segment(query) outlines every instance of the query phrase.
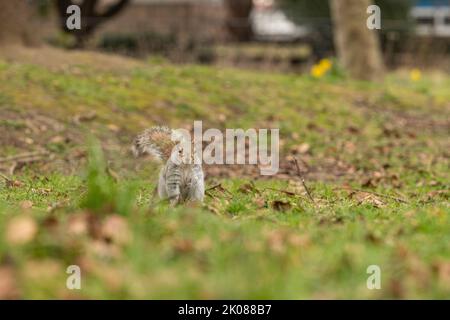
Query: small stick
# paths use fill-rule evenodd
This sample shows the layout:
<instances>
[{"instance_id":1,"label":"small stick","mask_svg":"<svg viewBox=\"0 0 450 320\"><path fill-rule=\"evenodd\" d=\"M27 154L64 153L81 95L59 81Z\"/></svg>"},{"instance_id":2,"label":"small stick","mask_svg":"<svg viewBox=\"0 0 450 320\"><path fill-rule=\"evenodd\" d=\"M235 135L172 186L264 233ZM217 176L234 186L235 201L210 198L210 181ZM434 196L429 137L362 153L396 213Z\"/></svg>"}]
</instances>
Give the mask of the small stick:
<instances>
[{"instance_id":1,"label":"small stick","mask_svg":"<svg viewBox=\"0 0 450 320\"><path fill-rule=\"evenodd\" d=\"M0 172L0 177L1 177L7 181L7 183L12 183L12 180L8 177L5 175L1 173Z\"/></svg>"},{"instance_id":2,"label":"small stick","mask_svg":"<svg viewBox=\"0 0 450 320\"><path fill-rule=\"evenodd\" d=\"M209 198L214 198L214 197L210 192L210 191L215 189L222 186L221 185L220 183L215 185L211 187L210 187L205 190L205 195L211 197Z\"/></svg>"},{"instance_id":3,"label":"small stick","mask_svg":"<svg viewBox=\"0 0 450 320\"><path fill-rule=\"evenodd\" d=\"M212 190L219 188L224 192L230 194L228 195L232 196L232 193L230 191L223 187L221 183L217 184L205 190L205 193Z\"/></svg>"},{"instance_id":4,"label":"small stick","mask_svg":"<svg viewBox=\"0 0 450 320\"><path fill-rule=\"evenodd\" d=\"M217 184L213 186L206 189L205 192L215 189L219 187L221 187L221 183L220 183L218 184Z\"/></svg>"},{"instance_id":5,"label":"small stick","mask_svg":"<svg viewBox=\"0 0 450 320\"><path fill-rule=\"evenodd\" d=\"M42 156L36 156L32 157L19 159L17 159L17 163L20 164L33 163L31 162L43 161L45 158Z\"/></svg>"},{"instance_id":6,"label":"small stick","mask_svg":"<svg viewBox=\"0 0 450 320\"><path fill-rule=\"evenodd\" d=\"M296 166L297 172L297 174L300 178L303 186L310 200L315 204L315 202L310 193L308 188L307 187L303 176L300 170L297 159L295 158L294 157L294 162Z\"/></svg>"},{"instance_id":7,"label":"small stick","mask_svg":"<svg viewBox=\"0 0 450 320\"><path fill-rule=\"evenodd\" d=\"M15 160L9 169L9 175L12 176L13 176L18 164Z\"/></svg>"},{"instance_id":8,"label":"small stick","mask_svg":"<svg viewBox=\"0 0 450 320\"><path fill-rule=\"evenodd\" d=\"M376 195L377 196L386 198L390 199L403 203L407 204L410 203L406 200L396 197L375 192L356 188L348 187L338 187L336 188L344 189L353 190L351 191L359 192Z\"/></svg>"},{"instance_id":9,"label":"small stick","mask_svg":"<svg viewBox=\"0 0 450 320\"><path fill-rule=\"evenodd\" d=\"M256 192L256 193L260 194L261 192L259 190L256 186L254 182L255 181L250 181L250 184L252 187Z\"/></svg>"},{"instance_id":10,"label":"small stick","mask_svg":"<svg viewBox=\"0 0 450 320\"><path fill-rule=\"evenodd\" d=\"M297 196L301 197L302 196L298 194L290 191L282 190L274 188L267 187L263 189L266 190L270 190L282 193L284 193L290 196Z\"/></svg>"},{"instance_id":11,"label":"small stick","mask_svg":"<svg viewBox=\"0 0 450 320\"><path fill-rule=\"evenodd\" d=\"M300 160L302 164L306 167L307 171L309 171L309 166L303 159L299 158L296 160Z\"/></svg>"},{"instance_id":12,"label":"small stick","mask_svg":"<svg viewBox=\"0 0 450 320\"><path fill-rule=\"evenodd\" d=\"M38 152L32 152L24 153L16 155L3 158L0 158L0 163L18 160L21 160L22 162L26 160L26 158L35 159L37 158L35 157L41 156L48 155L48 152L36 151Z\"/></svg>"}]
</instances>

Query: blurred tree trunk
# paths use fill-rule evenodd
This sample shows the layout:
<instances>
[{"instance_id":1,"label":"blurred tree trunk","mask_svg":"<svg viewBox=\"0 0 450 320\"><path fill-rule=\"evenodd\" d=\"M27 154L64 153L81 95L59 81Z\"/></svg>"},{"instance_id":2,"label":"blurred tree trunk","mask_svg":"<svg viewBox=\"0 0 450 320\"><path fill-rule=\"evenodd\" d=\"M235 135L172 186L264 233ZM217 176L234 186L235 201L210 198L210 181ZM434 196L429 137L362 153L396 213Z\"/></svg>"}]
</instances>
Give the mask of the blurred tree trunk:
<instances>
[{"instance_id":1,"label":"blurred tree trunk","mask_svg":"<svg viewBox=\"0 0 450 320\"><path fill-rule=\"evenodd\" d=\"M225 4L227 12L227 17L226 24L227 30L230 36L233 40L240 41L248 41L252 39L253 33L250 18L250 14L252 10L253 6L253 0L225 0Z\"/></svg>"},{"instance_id":2,"label":"blurred tree trunk","mask_svg":"<svg viewBox=\"0 0 450 320\"><path fill-rule=\"evenodd\" d=\"M57 0L56 3L61 25L63 31L74 35L76 40L75 47L80 48L84 47L86 41L94 32L99 25L104 22L113 17L123 10L130 2L130 0L118 0L102 10L99 8L102 1L94 0L85 0L81 1L65 0ZM66 21L69 15L67 13L67 8L74 4L78 4L81 10L81 30L69 30L66 25Z\"/></svg>"},{"instance_id":3,"label":"blurred tree trunk","mask_svg":"<svg viewBox=\"0 0 450 320\"><path fill-rule=\"evenodd\" d=\"M19 45L26 44L31 44L37 41L33 30L34 21L33 18L35 8L25 0L19 0L15 1L7 0L0 0L0 45L4 45L15 44Z\"/></svg>"},{"instance_id":4,"label":"blurred tree trunk","mask_svg":"<svg viewBox=\"0 0 450 320\"><path fill-rule=\"evenodd\" d=\"M371 30L367 28L366 21L369 16L366 12L368 6L372 4L370 0L331 0L331 10L334 26L334 40L339 60L345 69L353 78L364 80L378 80L382 75L384 69L379 41L376 30Z\"/></svg>"}]
</instances>

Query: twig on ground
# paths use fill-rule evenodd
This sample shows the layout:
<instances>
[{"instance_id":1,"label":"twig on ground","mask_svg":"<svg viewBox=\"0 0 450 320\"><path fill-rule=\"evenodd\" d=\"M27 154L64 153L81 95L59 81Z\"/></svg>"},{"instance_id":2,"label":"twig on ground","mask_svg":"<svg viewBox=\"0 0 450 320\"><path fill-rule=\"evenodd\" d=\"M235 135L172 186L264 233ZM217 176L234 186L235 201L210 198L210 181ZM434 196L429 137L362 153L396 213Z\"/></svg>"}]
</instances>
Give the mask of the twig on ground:
<instances>
[{"instance_id":1,"label":"twig on ground","mask_svg":"<svg viewBox=\"0 0 450 320\"><path fill-rule=\"evenodd\" d=\"M16 155L2 158L0 158L0 163L13 161L26 162L32 162L42 158L42 157L47 155L50 153L46 151L36 151L34 152L29 152Z\"/></svg>"},{"instance_id":2,"label":"twig on ground","mask_svg":"<svg viewBox=\"0 0 450 320\"><path fill-rule=\"evenodd\" d=\"M255 181L250 181L250 184L255 191L256 193L261 194L260 190L257 188L254 182Z\"/></svg>"},{"instance_id":3,"label":"twig on ground","mask_svg":"<svg viewBox=\"0 0 450 320\"><path fill-rule=\"evenodd\" d=\"M15 160L11 166L10 165L9 171L9 175L12 176L13 176L16 169L18 165L18 164Z\"/></svg>"},{"instance_id":4,"label":"twig on ground","mask_svg":"<svg viewBox=\"0 0 450 320\"><path fill-rule=\"evenodd\" d=\"M315 202L305 182L303 174L301 172L300 168L298 164L298 160L295 158L294 157L294 162L297 170L297 174L300 178L303 186L310 200L315 204Z\"/></svg>"},{"instance_id":5,"label":"twig on ground","mask_svg":"<svg viewBox=\"0 0 450 320\"><path fill-rule=\"evenodd\" d=\"M52 204L47 208L47 212L50 213L51 213L58 209L63 208L64 208L69 200L70 199L63 199L63 200L56 202Z\"/></svg>"},{"instance_id":6,"label":"twig on ground","mask_svg":"<svg viewBox=\"0 0 450 320\"><path fill-rule=\"evenodd\" d=\"M265 187L267 188L264 188L264 190L270 190L282 193L284 193L290 196L297 196L301 197L303 195L297 194L297 193L285 190L278 189L269 187Z\"/></svg>"},{"instance_id":7,"label":"twig on ground","mask_svg":"<svg viewBox=\"0 0 450 320\"><path fill-rule=\"evenodd\" d=\"M304 160L300 158L295 158L298 160L304 165L308 173L309 169L309 166Z\"/></svg>"},{"instance_id":8,"label":"twig on ground","mask_svg":"<svg viewBox=\"0 0 450 320\"><path fill-rule=\"evenodd\" d=\"M210 187L205 190L205 195L209 196L209 197L213 198L213 196L210 192L210 191L215 189L222 186L221 185L220 183L215 185L211 187Z\"/></svg>"},{"instance_id":9,"label":"twig on ground","mask_svg":"<svg viewBox=\"0 0 450 320\"><path fill-rule=\"evenodd\" d=\"M217 184L213 186L206 189L205 192L215 189L222 186L220 182L219 184Z\"/></svg>"},{"instance_id":10,"label":"twig on ground","mask_svg":"<svg viewBox=\"0 0 450 320\"><path fill-rule=\"evenodd\" d=\"M42 156L37 156L33 157L27 158L17 160L18 165L21 165L34 162L42 161L46 160L46 158Z\"/></svg>"},{"instance_id":11,"label":"twig on ground","mask_svg":"<svg viewBox=\"0 0 450 320\"><path fill-rule=\"evenodd\" d=\"M230 196L234 196L233 195L230 191L223 187L221 183L215 185L211 187L210 187L205 190L205 194L209 194L212 197L210 193L210 191L217 189L226 193Z\"/></svg>"},{"instance_id":12,"label":"twig on ground","mask_svg":"<svg viewBox=\"0 0 450 320\"><path fill-rule=\"evenodd\" d=\"M9 184L13 182L10 178L5 175L1 173L0 172L0 177L1 177Z\"/></svg>"},{"instance_id":13,"label":"twig on ground","mask_svg":"<svg viewBox=\"0 0 450 320\"><path fill-rule=\"evenodd\" d=\"M348 186L345 186L341 187L337 187L335 188L345 189L357 192L365 193L369 194L373 194L373 195L390 199L403 203L407 204L409 203L408 201L401 198L396 197L379 193L377 192L370 191L356 188L353 188Z\"/></svg>"}]
</instances>

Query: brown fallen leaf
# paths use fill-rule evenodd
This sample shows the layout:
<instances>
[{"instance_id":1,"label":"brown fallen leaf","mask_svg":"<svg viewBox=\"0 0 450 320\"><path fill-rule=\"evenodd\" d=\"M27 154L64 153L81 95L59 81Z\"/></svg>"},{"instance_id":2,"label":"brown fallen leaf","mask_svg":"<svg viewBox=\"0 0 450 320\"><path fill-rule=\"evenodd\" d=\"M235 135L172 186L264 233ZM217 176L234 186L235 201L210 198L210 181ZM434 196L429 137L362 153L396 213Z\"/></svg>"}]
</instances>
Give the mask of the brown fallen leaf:
<instances>
[{"instance_id":1,"label":"brown fallen leaf","mask_svg":"<svg viewBox=\"0 0 450 320\"><path fill-rule=\"evenodd\" d=\"M28 200L25 200L20 203L20 207L23 209L29 209L33 207L33 202Z\"/></svg>"},{"instance_id":2,"label":"brown fallen leaf","mask_svg":"<svg viewBox=\"0 0 450 320\"><path fill-rule=\"evenodd\" d=\"M213 244L212 240L208 236L204 236L196 241L194 245L195 250L198 251L206 251L210 250L213 246Z\"/></svg>"},{"instance_id":3,"label":"brown fallen leaf","mask_svg":"<svg viewBox=\"0 0 450 320\"><path fill-rule=\"evenodd\" d=\"M254 200L254 202L257 207L257 208L262 209L260 208L264 208L268 205L267 204L266 200L261 197L256 197Z\"/></svg>"},{"instance_id":4,"label":"brown fallen leaf","mask_svg":"<svg viewBox=\"0 0 450 320\"><path fill-rule=\"evenodd\" d=\"M94 240L89 243L89 244L87 248L89 253L92 253L93 255L103 259L116 259L120 258L122 254L120 248L116 245L113 243L108 243L104 241L98 240Z\"/></svg>"},{"instance_id":5,"label":"brown fallen leaf","mask_svg":"<svg viewBox=\"0 0 450 320\"><path fill-rule=\"evenodd\" d=\"M106 217L102 224L101 229L101 233L103 238L110 240L115 243L121 245L125 245L129 243L131 239L131 233L127 221L121 216L114 214Z\"/></svg>"},{"instance_id":6,"label":"brown fallen leaf","mask_svg":"<svg viewBox=\"0 0 450 320\"><path fill-rule=\"evenodd\" d=\"M220 213L220 209L218 205L216 204L208 204L207 207L208 210L217 215L218 215L222 214Z\"/></svg>"},{"instance_id":7,"label":"brown fallen leaf","mask_svg":"<svg viewBox=\"0 0 450 320\"><path fill-rule=\"evenodd\" d=\"M401 280L393 278L388 282L388 291L391 296L395 299L403 299L405 295L405 288L403 283Z\"/></svg>"},{"instance_id":8,"label":"brown fallen leaf","mask_svg":"<svg viewBox=\"0 0 450 320\"><path fill-rule=\"evenodd\" d=\"M450 191L448 190L435 190L427 193L427 200L432 200L436 198L443 197L441 198L448 199L449 197Z\"/></svg>"},{"instance_id":9,"label":"brown fallen leaf","mask_svg":"<svg viewBox=\"0 0 450 320\"><path fill-rule=\"evenodd\" d=\"M295 147L291 148L291 153L296 154L304 154L308 153L310 149L310 145L307 143L302 143L302 144L294 146Z\"/></svg>"},{"instance_id":10,"label":"brown fallen leaf","mask_svg":"<svg viewBox=\"0 0 450 320\"><path fill-rule=\"evenodd\" d=\"M277 211L284 212L290 210L292 206L289 202L281 200L274 200L271 205L273 209Z\"/></svg>"},{"instance_id":11,"label":"brown fallen leaf","mask_svg":"<svg viewBox=\"0 0 450 320\"><path fill-rule=\"evenodd\" d=\"M108 289L109 290L113 291L117 291L121 289L123 287L124 283L124 277L120 269L117 269L109 266L103 265L101 269L95 274L95 276L102 280Z\"/></svg>"},{"instance_id":12,"label":"brown fallen leaf","mask_svg":"<svg viewBox=\"0 0 450 320\"><path fill-rule=\"evenodd\" d=\"M52 137L49 141L50 143L57 144L63 144L61 143L67 142L68 138L67 140L65 137L59 135Z\"/></svg>"},{"instance_id":13,"label":"brown fallen leaf","mask_svg":"<svg viewBox=\"0 0 450 320\"><path fill-rule=\"evenodd\" d=\"M116 133L120 131L120 127L114 124L108 124L107 127L109 130Z\"/></svg>"},{"instance_id":14,"label":"brown fallen leaf","mask_svg":"<svg viewBox=\"0 0 450 320\"><path fill-rule=\"evenodd\" d=\"M194 248L194 246L192 240L188 239L177 239L173 241L173 246L174 250L178 253L182 253L191 252Z\"/></svg>"},{"instance_id":15,"label":"brown fallen leaf","mask_svg":"<svg viewBox=\"0 0 450 320\"><path fill-rule=\"evenodd\" d=\"M294 234L290 234L287 239L288 243L294 247L307 247L310 243L310 239L308 235L303 235L292 233Z\"/></svg>"},{"instance_id":16,"label":"brown fallen leaf","mask_svg":"<svg viewBox=\"0 0 450 320\"><path fill-rule=\"evenodd\" d=\"M253 193L257 193L258 191L252 183L245 183L239 187L239 191L242 193L246 194Z\"/></svg>"},{"instance_id":17,"label":"brown fallen leaf","mask_svg":"<svg viewBox=\"0 0 450 320\"><path fill-rule=\"evenodd\" d=\"M47 281L54 280L56 276L61 275L65 275L63 267L60 261L52 258L47 258L40 260L28 260L25 264L23 268L23 275L25 280L35 282L44 283Z\"/></svg>"},{"instance_id":18,"label":"brown fallen leaf","mask_svg":"<svg viewBox=\"0 0 450 320\"><path fill-rule=\"evenodd\" d=\"M31 216L25 215L20 215L22 216L17 216L11 219L8 224L6 230L5 238L8 243L14 245L22 245L27 243L33 240L37 233L38 227L35 221Z\"/></svg>"},{"instance_id":19,"label":"brown fallen leaf","mask_svg":"<svg viewBox=\"0 0 450 320\"><path fill-rule=\"evenodd\" d=\"M67 228L68 233L72 235L79 236L88 234L89 229L88 216L86 213L78 213L70 216L68 221Z\"/></svg>"},{"instance_id":20,"label":"brown fallen leaf","mask_svg":"<svg viewBox=\"0 0 450 320\"><path fill-rule=\"evenodd\" d=\"M51 232L56 232L59 224L59 220L55 217L57 216L49 215L43 220L42 225L44 227L47 229Z\"/></svg>"},{"instance_id":21,"label":"brown fallen leaf","mask_svg":"<svg viewBox=\"0 0 450 320\"><path fill-rule=\"evenodd\" d=\"M385 202L381 200L382 199L373 194L369 193L360 192L356 191L352 191L350 195L350 197L358 201L358 205L366 204L371 205L377 208L381 208L386 206Z\"/></svg>"},{"instance_id":22,"label":"brown fallen leaf","mask_svg":"<svg viewBox=\"0 0 450 320\"><path fill-rule=\"evenodd\" d=\"M282 230L272 230L266 235L267 243L270 250L276 254L282 254L284 253L286 249L285 242L285 232Z\"/></svg>"},{"instance_id":23,"label":"brown fallen leaf","mask_svg":"<svg viewBox=\"0 0 450 320\"><path fill-rule=\"evenodd\" d=\"M22 182L18 180L14 180L14 182L13 180L10 186L15 187L20 187L24 184Z\"/></svg>"},{"instance_id":24,"label":"brown fallen leaf","mask_svg":"<svg viewBox=\"0 0 450 320\"><path fill-rule=\"evenodd\" d=\"M9 266L0 266L0 300L11 300L20 298L20 291L16 280L15 273L13 268Z\"/></svg>"},{"instance_id":25,"label":"brown fallen leaf","mask_svg":"<svg viewBox=\"0 0 450 320\"><path fill-rule=\"evenodd\" d=\"M26 137L23 139L22 139L25 143L29 145L33 145L35 142L32 138Z\"/></svg>"},{"instance_id":26,"label":"brown fallen leaf","mask_svg":"<svg viewBox=\"0 0 450 320\"><path fill-rule=\"evenodd\" d=\"M433 269L437 274L438 280L440 285L447 290L450 290L450 260L440 260L433 263Z\"/></svg>"},{"instance_id":27,"label":"brown fallen leaf","mask_svg":"<svg viewBox=\"0 0 450 320\"><path fill-rule=\"evenodd\" d=\"M92 111L85 114L81 114L77 115L73 118L73 121L77 124L79 124L84 121L90 121L95 119L97 115L95 111Z\"/></svg>"},{"instance_id":28,"label":"brown fallen leaf","mask_svg":"<svg viewBox=\"0 0 450 320\"><path fill-rule=\"evenodd\" d=\"M409 271L409 275L413 281L417 284L423 289L429 286L431 278L431 273L427 264L423 262L420 258L414 255L407 259L406 262L407 270Z\"/></svg>"}]
</instances>

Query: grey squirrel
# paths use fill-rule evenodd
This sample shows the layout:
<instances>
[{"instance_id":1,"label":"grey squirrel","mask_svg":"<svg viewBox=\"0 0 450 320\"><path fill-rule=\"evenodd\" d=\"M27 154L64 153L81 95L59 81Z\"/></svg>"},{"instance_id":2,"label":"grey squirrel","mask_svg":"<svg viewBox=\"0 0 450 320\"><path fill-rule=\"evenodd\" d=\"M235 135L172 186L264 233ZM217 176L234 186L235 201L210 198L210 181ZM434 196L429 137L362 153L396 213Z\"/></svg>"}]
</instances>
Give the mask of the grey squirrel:
<instances>
[{"instance_id":1,"label":"grey squirrel","mask_svg":"<svg viewBox=\"0 0 450 320\"><path fill-rule=\"evenodd\" d=\"M136 157L148 154L163 162L164 166L160 170L157 190L158 194L161 199L169 199L171 206L189 201L203 201L205 189L204 182L204 176L201 163L199 164L194 162L194 156L195 152L187 152L183 148L183 144L173 141L173 130L167 127L156 126L146 130L135 138L132 147L132 151ZM193 147L192 140L188 144ZM189 153L191 157L187 159Z\"/></svg>"}]
</instances>

